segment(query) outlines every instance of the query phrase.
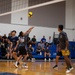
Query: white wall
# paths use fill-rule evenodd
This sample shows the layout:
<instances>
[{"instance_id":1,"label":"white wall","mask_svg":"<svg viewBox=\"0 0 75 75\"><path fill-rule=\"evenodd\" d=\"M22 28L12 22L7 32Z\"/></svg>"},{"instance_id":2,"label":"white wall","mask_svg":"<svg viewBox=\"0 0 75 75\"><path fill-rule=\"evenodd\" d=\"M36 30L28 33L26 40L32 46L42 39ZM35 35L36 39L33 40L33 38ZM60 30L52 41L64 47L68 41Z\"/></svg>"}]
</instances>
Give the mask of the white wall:
<instances>
[{"instance_id":1,"label":"white wall","mask_svg":"<svg viewBox=\"0 0 75 75\"><path fill-rule=\"evenodd\" d=\"M75 29L75 0L73 0L73 25Z\"/></svg>"},{"instance_id":2,"label":"white wall","mask_svg":"<svg viewBox=\"0 0 75 75\"><path fill-rule=\"evenodd\" d=\"M66 22L65 20L66 24L66 28L72 29L75 28L75 0L66 0L66 16L65 14L66 18Z\"/></svg>"},{"instance_id":3,"label":"white wall","mask_svg":"<svg viewBox=\"0 0 75 75\"><path fill-rule=\"evenodd\" d=\"M39 27L35 27L30 34L31 39L33 36L34 35L36 35L37 41L41 41L39 40L41 39L43 35L45 35L48 42L48 38L49 36L53 37L53 35L54 31L57 35L59 33L57 29L58 28L53 28ZM13 30L16 30L17 32L17 36L20 31L24 31L25 32L29 27L30 29L30 26L26 26L16 25L4 24L0 24L0 32L3 36L3 34L7 34L7 36L9 32ZM68 35L69 41L72 41L74 37L73 34L74 36L74 31L70 30L64 30L66 31Z\"/></svg>"},{"instance_id":4,"label":"white wall","mask_svg":"<svg viewBox=\"0 0 75 75\"><path fill-rule=\"evenodd\" d=\"M18 13L12 13L11 16L11 23L14 24L23 24L28 25L28 10L24 10L26 11L16 12ZM28 7L28 0L16 0L14 3L14 0L12 0L12 9L11 7L12 11L18 9L20 9L24 7L24 8L27 7ZM22 21L21 19L22 16ZM25 4L24 5L24 3L25 3Z\"/></svg>"},{"instance_id":5,"label":"white wall","mask_svg":"<svg viewBox=\"0 0 75 75\"><path fill-rule=\"evenodd\" d=\"M66 7L66 28L75 28L75 14L74 16L75 12L75 5L72 1L71 3L72 0L67 0L66 4L67 2ZM53 33L54 31L57 35L58 33L58 32L57 28L51 28L39 27L35 27L31 33L30 32L30 37L33 37L31 36L36 35L37 41L39 41L43 35L45 35L47 39L47 41L49 36L53 37ZM17 36L20 31L25 31L31 26L25 26L17 25L5 24L1 24L0 22L0 32L3 36L3 34L7 34L7 36L9 32L13 30L16 30L17 32ZM27 10L26 13L24 12L26 11L23 12L12 14L11 23L24 24L28 24L28 14L27 12L28 12ZM64 30L66 31L68 35L69 41L73 41L74 38L75 40L75 31L71 30ZM20 20L20 17L23 17L21 16L26 17L22 20ZM75 3L75 0L73 0L74 1ZM18 0L20 1L22 0ZM26 14L27 16L25 16Z\"/></svg>"},{"instance_id":6,"label":"white wall","mask_svg":"<svg viewBox=\"0 0 75 75\"><path fill-rule=\"evenodd\" d=\"M66 23L66 28L73 29L75 29L75 4L75 0L66 0L66 16L65 14L66 18L66 19L65 23L66 21L65 25ZM73 37L74 42L75 40L75 30L74 30L72 34L74 35L72 35Z\"/></svg>"}]
</instances>

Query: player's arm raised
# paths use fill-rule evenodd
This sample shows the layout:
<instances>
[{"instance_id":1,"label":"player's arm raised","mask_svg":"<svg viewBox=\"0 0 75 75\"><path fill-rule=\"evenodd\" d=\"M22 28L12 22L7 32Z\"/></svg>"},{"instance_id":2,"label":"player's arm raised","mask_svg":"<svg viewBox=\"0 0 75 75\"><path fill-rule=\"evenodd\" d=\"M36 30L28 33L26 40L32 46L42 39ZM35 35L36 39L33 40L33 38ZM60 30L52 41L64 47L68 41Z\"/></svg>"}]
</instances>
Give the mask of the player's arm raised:
<instances>
[{"instance_id":1,"label":"player's arm raised","mask_svg":"<svg viewBox=\"0 0 75 75\"><path fill-rule=\"evenodd\" d=\"M32 27L28 29L24 34L25 36L25 34L29 34L32 30L34 27Z\"/></svg>"}]
</instances>

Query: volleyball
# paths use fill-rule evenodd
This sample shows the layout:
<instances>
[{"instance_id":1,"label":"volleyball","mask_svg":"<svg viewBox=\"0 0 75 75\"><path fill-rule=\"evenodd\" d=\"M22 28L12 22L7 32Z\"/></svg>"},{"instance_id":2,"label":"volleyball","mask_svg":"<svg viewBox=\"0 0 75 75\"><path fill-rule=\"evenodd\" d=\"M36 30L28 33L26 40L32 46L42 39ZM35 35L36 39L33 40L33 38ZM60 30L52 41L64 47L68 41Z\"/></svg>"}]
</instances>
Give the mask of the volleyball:
<instances>
[{"instance_id":1,"label":"volleyball","mask_svg":"<svg viewBox=\"0 0 75 75\"><path fill-rule=\"evenodd\" d=\"M28 17L32 17L33 13L31 12L29 12L28 15Z\"/></svg>"}]
</instances>

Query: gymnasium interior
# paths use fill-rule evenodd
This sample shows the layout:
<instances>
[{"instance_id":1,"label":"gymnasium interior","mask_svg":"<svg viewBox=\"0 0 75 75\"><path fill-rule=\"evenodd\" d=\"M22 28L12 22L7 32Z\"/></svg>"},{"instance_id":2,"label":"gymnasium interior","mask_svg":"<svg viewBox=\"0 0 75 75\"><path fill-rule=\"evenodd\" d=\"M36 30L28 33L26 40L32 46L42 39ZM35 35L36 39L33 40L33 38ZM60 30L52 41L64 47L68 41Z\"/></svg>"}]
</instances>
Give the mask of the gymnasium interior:
<instances>
[{"instance_id":1,"label":"gymnasium interior","mask_svg":"<svg viewBox=\"0 0 75 75\"><path fill-rule=\"evenodd\" d=\"M75 0L0 0L0 75L74 75L75 73ZM19 37L19 34L21 31L26 32L30 27L34 27L30 33L29 34L29 40L33 50L31 52L32 57L30 60L28 57L26 62L28 66L28 68L22 68L22 66L21 66L23 63L24 62L22 58L20 61L20 64L18 68L17 69L14 65L15 61L12 54L12 58L8 53L8 43L6 42L8 39L10 32L14 30L16 31L16 35L15 36ZM58 69L53 69L54 64L55 66L57 51L57 46L59 34L58 29L58 25L63 25L64 29L64 30L67 34L69 42L70 57L69 55L69 57L72 63L71 63L74 69L69 73L66 73L66 66L63 55L60 58L58 64ZM43 47L47 47L48 45L49 53L49 54L45 56L45 52L43 51L45 48L42 49L42 51L38 52L37 48L39 44L40 44L43 39L45 42L45 46ZM35 37L35 41L34 39ZM49 59L51 60L48 60Z\"/></svg>"}]
</instances>

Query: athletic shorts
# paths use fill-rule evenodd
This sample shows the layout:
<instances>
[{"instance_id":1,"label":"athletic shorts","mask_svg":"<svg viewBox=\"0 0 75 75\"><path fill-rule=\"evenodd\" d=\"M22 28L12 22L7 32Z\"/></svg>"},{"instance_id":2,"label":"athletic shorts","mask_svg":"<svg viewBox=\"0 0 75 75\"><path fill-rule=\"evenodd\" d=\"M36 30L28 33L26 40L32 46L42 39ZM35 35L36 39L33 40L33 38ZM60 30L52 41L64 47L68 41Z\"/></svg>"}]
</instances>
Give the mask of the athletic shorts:
<instances>
[{"instance_id":1,"label":"athletic shorts","mask_svg":"<svg viewBox=\"0 0 75 75\"><path fill-rule=\"evenodd\" d=\"M19 49L19 55L27 55L27 50L26 52L25 46L20 46Z\"/></svg>"},{"instance_id":2,"label":"athletic shorts","mask_svg":"<svg viewBox=\"0 0 75 75\"><path fill-rule=\"evenodd\" d=\"M62 52L61 51L59 52L58 50L57 55L58 56L62 57L60 56L62 56Z\"/></svg>"},{"instance_id":3,"label":"athletic shorts","mask_svg":"<svg viewBox=\"0 0 75 75\"><path fill-rule=\"evenodd\" d=\"M18 53L19 49L17 48L18 49L11 51L14 52Z\"/></svg>"}]
</instances>

